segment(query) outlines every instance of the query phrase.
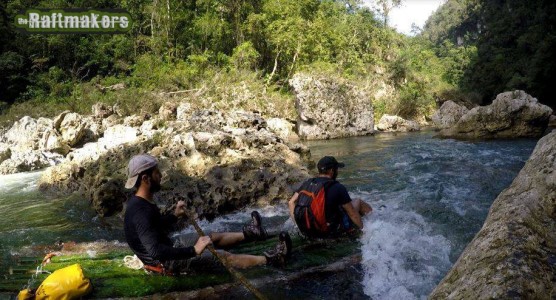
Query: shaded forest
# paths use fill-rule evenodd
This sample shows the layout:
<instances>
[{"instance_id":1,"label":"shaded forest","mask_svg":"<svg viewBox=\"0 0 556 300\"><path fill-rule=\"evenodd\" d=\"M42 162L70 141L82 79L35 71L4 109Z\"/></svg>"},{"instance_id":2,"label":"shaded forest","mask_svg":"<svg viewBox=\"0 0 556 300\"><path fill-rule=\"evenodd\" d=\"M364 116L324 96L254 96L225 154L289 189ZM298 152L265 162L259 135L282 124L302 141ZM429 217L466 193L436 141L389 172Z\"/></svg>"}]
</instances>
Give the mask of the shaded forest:
<instances>
[{"instance_id":1,"label":"shaded forest","mask_svg":"<svg viewBox=\"0 0 556 300\"><path fill-rule=\"evenodd\" d=\"M445 45L467 49L476 47L476 53L467 64L458 86L463 90L476 93L484 103L489 103L499 92L517 89L525 90L545 104L556 107L556 92L551 87L551 83L556 76L556 1L511 1L449 0L436 12L430 17L422 33L440 49Z\"/></svg>"}]
</instances>

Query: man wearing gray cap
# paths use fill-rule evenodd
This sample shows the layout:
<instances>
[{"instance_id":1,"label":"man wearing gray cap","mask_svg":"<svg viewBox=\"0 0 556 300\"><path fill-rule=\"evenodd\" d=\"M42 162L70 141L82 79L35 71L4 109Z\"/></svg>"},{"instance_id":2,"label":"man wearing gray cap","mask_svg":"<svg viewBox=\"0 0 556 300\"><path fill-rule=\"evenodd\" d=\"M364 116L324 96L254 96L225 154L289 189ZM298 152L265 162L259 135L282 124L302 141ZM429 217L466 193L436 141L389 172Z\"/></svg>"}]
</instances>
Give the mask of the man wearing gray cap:
<instances>
[{"instance_id":1,"label":"man wearing gray cap","mask_svg":"<svg viewBox=\"0 0 556 300\"><path fill-rule=\"evenodd\" d=\"M261 223L261 218L258 212L254 211L251 216L251 224L245 225L242 232L213 233L209 236L197 237L184 241L182 247L173 247L173 242L168 236L178 219L185 216L185 201L178 201L173 213L162 216L153 200L153 195L161 189L161 180L162 176L156 159L149 155L143 154L134 156L130 161L128 167L128 179L125 185L128 189L137 188L136 193L127 201L124 222L125 235L128 245L143 263L146 270L163 274L178 274L192 270L218 267L219 263L208 251L204 251L205 247L212 243L217 247L229 247L242 241L266 240L267 234ZM225 257L233 267L244 268L266 264L283 267L291 251L291 239L287 233L280 233L278 244L275 249L264 252L264 256L236 254L218 250L221 255Z\"/></svg>"},{"instance_id":2,"label":"man wearing gray cap","mask_svg":"<svg viewBox=\"0 0 556 300\"><path fill-rule=\"evenodd\" d=\"M363 225L361 217L370 213L372 209L370 205L360 199L351 199L347 190L343 185L336 180L339 168L343 168L345 165L339 162L332 156L324 156L317 164L319 175L306 181L302 185L289 201L289 209L291 218L297 225L302 234L311 238L320 238L337 237L343 234L353 232L357 228L362 229Z\"/></svg>"}]
</instances>

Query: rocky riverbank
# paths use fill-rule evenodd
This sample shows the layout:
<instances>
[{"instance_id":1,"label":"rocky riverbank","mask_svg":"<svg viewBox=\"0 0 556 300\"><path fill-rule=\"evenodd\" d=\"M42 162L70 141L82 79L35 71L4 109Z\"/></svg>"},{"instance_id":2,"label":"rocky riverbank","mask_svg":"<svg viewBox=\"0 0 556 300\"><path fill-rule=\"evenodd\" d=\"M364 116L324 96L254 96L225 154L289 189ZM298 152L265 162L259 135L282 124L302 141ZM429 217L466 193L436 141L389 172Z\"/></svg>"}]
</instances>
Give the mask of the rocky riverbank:
<instances>
[{"instance_id":1,"label":"rocky riverbank","mask_svg":"<svg viewBox=\"0 0 556 300\"><path fill-rule=\"evenodd\" d=\"M489 214L482 228L466 248L450 271L431 294L430 299L547 299L552 297L556 288L556 201L556 133L550 133L539 141L531 156L512 184L499 195L490 208Z\"/></svg>"},{"instance_id":2,"label":"rocky riverbank","mask_svg":"<svg viewBox=\"0 0 556 300\"><path fill-rule=\"evenodd\" d=\"M52 120L44 118L37 120L25 117L14 124L4 136L9 154L0 166L3 173L9 173L31 170L51 165L42 175L39 184L42 191L62 194L79 192L92 201L93 206L99 215L107 216L119 211L130 192L123 188L128 160L135 154L150 153L159 159L164 176L160 202L169 206L177 200L185 200L189 207L194 207L200 215L208 218L255 203L267 204L283 200L291 195L291 186L308 176L307 167L310 156L308 148L298 142L299 138L293 130L293 124L283 119L274 118L267 120L255 112L240 111L226 112L216 110L193 108L188 102L180 103L167 103L161 107L157 115L145 115L119 116L112 107L100 104L94 106L92 115L88 116L65 112ZM32 161L17 160L19 153L28 153L40 157ZM54 157L57 161L51 162L41 158L48 156Z\"/></svg>"}]
</instances>

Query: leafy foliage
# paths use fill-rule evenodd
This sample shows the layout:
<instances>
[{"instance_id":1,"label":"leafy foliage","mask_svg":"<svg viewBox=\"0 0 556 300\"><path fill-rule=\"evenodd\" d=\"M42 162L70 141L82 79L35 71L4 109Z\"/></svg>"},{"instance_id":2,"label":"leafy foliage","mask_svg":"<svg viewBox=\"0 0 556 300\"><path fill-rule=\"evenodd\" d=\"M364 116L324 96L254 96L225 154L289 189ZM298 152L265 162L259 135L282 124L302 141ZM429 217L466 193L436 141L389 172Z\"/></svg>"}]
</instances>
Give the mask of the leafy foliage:
<instances>
[{"instance_id":1,"label":"leafy foliage","mask_svg":"<svg viewBox=\"0 0 556 300\"><path fill-rule=\"evenodd\" d=\"M50 115L64 109L88 112L91 104L98 101L123 104L131 111L150 109L155 110L161 99L153 95L159 91L202 90L204 97L217 101L229 96L216 97L215 93L238 88L239 83L225 77L239 75L247 86L262 90L240 102L251 108L262 106L266 100L272 114L292 119L292 96L287 81L298 71L334 73L376 87L387 86L389 92L374 102L379 113L400 113L406 118L429 113L437 95L453 89L461 82L465 67L476 53L473 46L462 50L452 46L438 46L423 39L403 36L384 24L390 8L400 5L400 1L377 1L382 10L379 15L357 0L204 0L200 1L162 0L125 0L76 0L70 1L10 0L2 4L0 44L0 102L4 112L0 119L15 119L25 114ZM29 35L14 31L13 19L17 11L34 7L55 8L123 8L130 12L134 23L131 32L120 35ZM126 91L99 91L94 87L115 84L124 82ZM230 86L224 86L226 82L235 82Z\"/></svg>"},{"instance_id":2,"label":"leafy foliage","mask_svg":"<svg viewBox=\"0 0 556 300\"><path fill-rule=\"evenodd\" d=\"M483 102L489 102L499 93L507 90L522 89L536 97L542 102L556 107L556 93L551 87L550 83L556 75L556 60L554 48L556 47L556 3L552 1L535 0L526 2L511 0L496 1L474 0L449 0L429 19L423 34L438 46L441 56L452 57L457 67L447 79L452 83L456 83L464 91L477 93Z\"/></svg>"}]
</instances>

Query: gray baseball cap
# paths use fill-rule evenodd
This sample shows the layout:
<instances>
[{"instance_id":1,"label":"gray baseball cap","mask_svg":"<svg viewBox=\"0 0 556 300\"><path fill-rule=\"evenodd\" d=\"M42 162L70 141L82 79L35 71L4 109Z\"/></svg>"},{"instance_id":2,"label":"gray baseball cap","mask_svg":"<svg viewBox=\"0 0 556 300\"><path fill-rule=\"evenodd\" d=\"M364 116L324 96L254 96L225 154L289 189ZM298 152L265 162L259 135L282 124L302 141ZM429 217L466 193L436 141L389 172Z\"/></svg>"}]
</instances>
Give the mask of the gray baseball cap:
<instances>
[{"instance_id":1,"label":"gray baseball cap","mask_svg":"<svg viewBox=\"0 0 556 300\"><path fill-rule=\"evenodd\" d=\"M131 158L128 165L127 176L128 178L125 185L125 188L130 189L134 187L137 181L138 175L142 172L158 165L158 161L153 156L146 154L140 154L142 155L137 155Z\"/></svg>"}]
</instances>

